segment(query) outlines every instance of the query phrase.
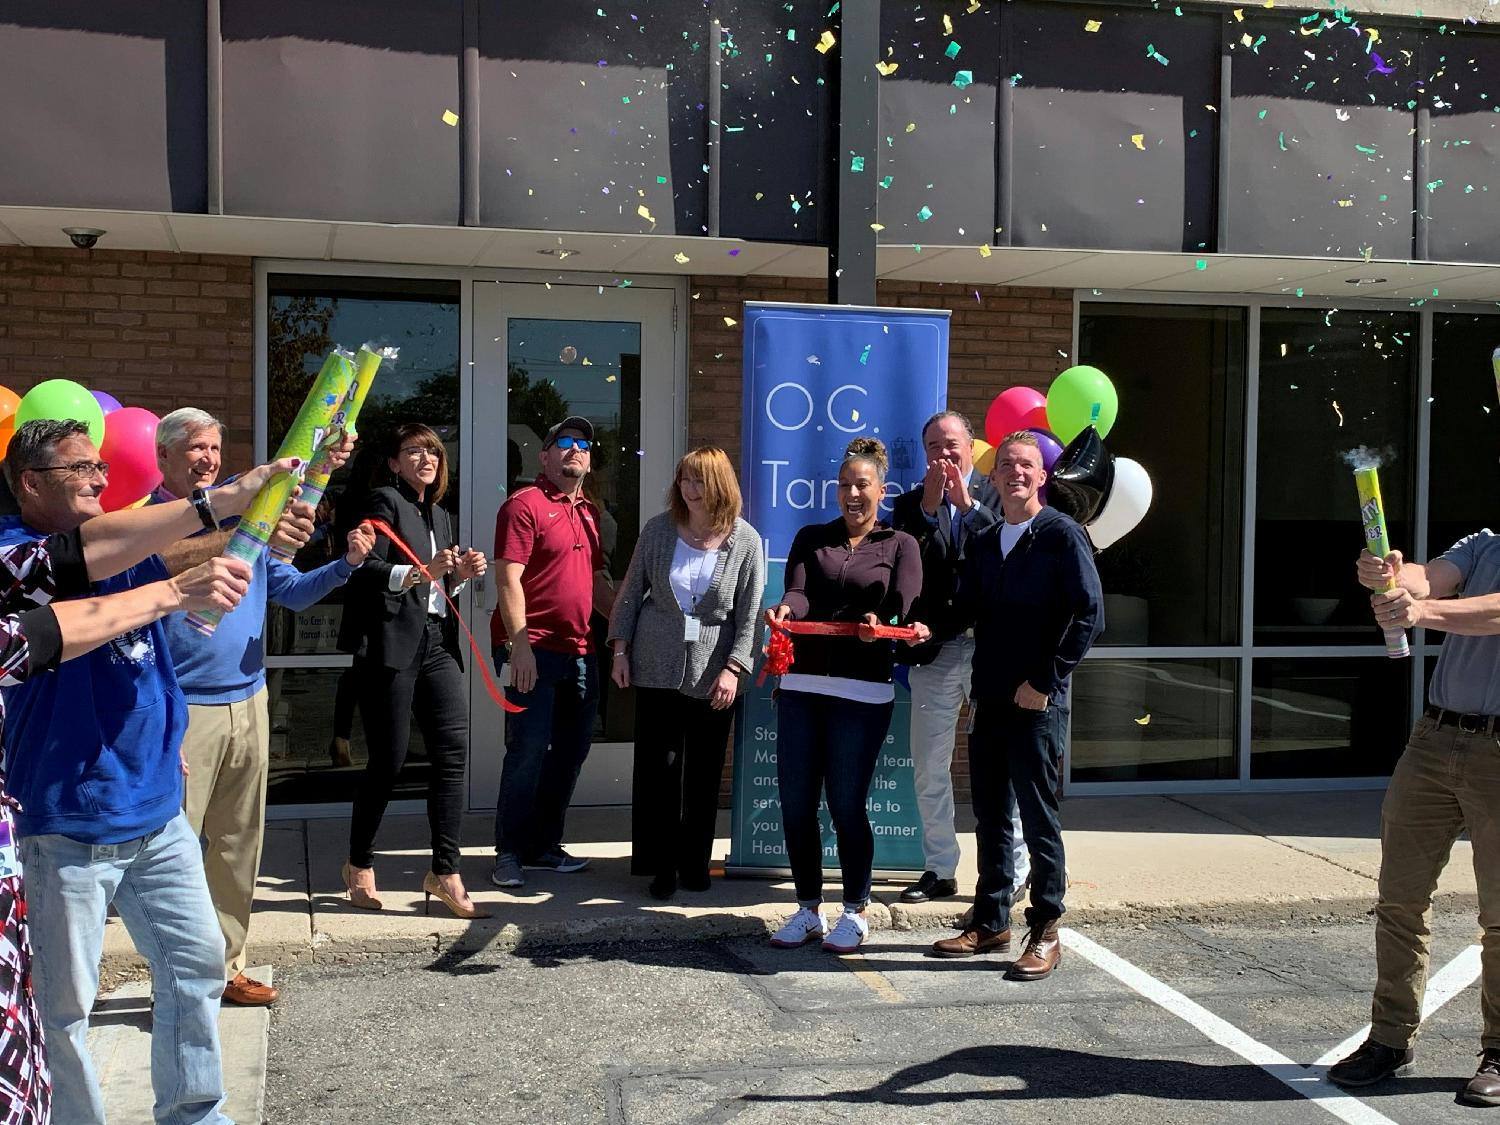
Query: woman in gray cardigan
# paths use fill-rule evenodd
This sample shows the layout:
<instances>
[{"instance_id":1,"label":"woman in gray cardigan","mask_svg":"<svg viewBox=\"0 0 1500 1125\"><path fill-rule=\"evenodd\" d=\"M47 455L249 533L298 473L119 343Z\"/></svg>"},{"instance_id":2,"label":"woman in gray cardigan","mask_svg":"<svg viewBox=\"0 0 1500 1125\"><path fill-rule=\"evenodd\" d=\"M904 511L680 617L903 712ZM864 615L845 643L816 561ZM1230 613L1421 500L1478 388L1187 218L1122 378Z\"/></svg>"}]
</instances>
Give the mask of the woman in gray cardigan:
<instances>
[{"instance_id":1,"label":"woman in gray cardigan","mask_svg":"<svg viewBox=\"0 0 1500 1125\"><path fill-rule=\"evenodd\" d=\"M765 571L760 534L740 517L741 497L733 467L722 449L701 446L681 458L667 495L668 509L645 524L614 606L610 621L611 677L620 688L636 686L632 874L651 875L650 894L667 899L678 889L707 891L720 784L734 704L744 676L751 670L758 640Z\"/></svg>"}]
</instances>

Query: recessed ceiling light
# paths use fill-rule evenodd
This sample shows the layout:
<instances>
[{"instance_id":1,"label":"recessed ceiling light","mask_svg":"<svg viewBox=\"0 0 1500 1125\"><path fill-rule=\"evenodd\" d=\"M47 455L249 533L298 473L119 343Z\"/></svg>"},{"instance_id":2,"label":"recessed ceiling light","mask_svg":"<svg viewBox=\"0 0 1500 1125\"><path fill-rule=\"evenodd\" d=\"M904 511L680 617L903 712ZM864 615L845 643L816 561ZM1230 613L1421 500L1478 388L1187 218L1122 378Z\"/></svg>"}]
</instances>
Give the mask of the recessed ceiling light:
<instances>
[{"instance_id":1,"label":"recessed ceiling light","mask_svg":"<svg viewBox=\"0 0 1500 1125\"><path fill-rule=\"evenodd\" d=\"M1383 277L1358 277L1356 278L1345 279L1345 283L1356 286L1369 285L1384 284L1388 283L1388 279Z\"/></svg>"},{"instance_id":2,"label":"recessed ceiling light","mask_svg":"<svg viewBox=\"0 0 1500 1125\"><path fill-rule=\"evenodd\" d=\"M555 257L561 260L582 253L573 249L562 247L544 248L535 251L541 255Z\"/></svg>"}]
</instances>

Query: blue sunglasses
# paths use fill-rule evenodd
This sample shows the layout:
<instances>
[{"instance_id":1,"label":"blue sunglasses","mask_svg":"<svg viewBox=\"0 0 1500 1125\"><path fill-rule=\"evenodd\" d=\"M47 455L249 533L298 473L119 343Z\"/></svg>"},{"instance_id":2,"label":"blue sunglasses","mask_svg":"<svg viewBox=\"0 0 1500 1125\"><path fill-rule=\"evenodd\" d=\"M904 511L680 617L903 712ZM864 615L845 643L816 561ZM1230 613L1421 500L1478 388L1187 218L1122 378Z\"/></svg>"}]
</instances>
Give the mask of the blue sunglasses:
<instances>
[{"instance_id":1,"label":"blue sunglasses","mask_svg":"<svg viewBox=\"0 0 1500 1125\"><path fill-rule=\"evenodd\" d=\"M559 448L565 450L576 448L580 451L586 452L591 450L593 444L591 440L570 435L560 435L553 442Z\"/></svg>"}]
</instances>

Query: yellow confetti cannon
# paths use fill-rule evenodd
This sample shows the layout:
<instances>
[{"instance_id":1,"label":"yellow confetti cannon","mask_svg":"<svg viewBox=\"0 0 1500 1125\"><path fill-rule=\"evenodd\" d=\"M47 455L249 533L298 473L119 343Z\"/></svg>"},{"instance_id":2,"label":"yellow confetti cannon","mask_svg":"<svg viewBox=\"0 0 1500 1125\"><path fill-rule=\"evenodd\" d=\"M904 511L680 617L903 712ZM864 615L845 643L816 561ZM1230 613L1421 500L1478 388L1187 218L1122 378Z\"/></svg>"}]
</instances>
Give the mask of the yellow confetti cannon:
<instances>
[{"instance_id":1,"label":"yellow confetti cannon","mask_svg":"<svg viewBox=\"0 0 1500 1125\"><path fill-rule=\"evenodd\" d=\"M324 494L333 471L331 450L342 438L344 434L357 433L357 420L374 380L383 362L395 363L399 350L393 347L377 348L367 343L361 347L354 360L354 377L346 396L346 404L341 421L335 416L337 432L329 438L325 448L319 451L304 473L298 500L316 507ZM277 543L270 547L273 556L283 561L291 561L293 553Z\"/></svg>"},{"instance_id":2,"label":"yellow confetti cannon","mask_svg":"<svg viewBox=\"0 0 1500 1125\"><path fill-rule=\"evenodd\" d=\"M318 454L341 440L343 423L355 374L353 358L347 351L335 349L325 361L277 453L275 458L297 457L302 463L296 471L276 475L264 485L243 515L224 552L225 557L239 558L254 567L267 547L270 537L298 486L302 474ZM187 620L192 627L206 635L212 635L223 615L214 609L189 614Z\"/></svg>"},{"instance_id":3,"label":"yellow confetti cannon","mask_svg":"<svg viewBox=\"0 0 1500 1125\"><path fill-rule=\"evenodd\" d=\"M1376 557L1383 559L1391 552L1380 489L1377 466L1371 465L1353 469L1359 500L1366 547ZM1410 655L1407 639L1403 629L1385 631L1386 652L1389 658L1404 658ZM1396 587L1391 581L1379 592L1388 592Z\"/></svg>"},{"instance_id":4,"label":"yellow confetti cannon","mask_svg":"<svg viewBox=\"0 0 1500 1125\"><path fill-rule=\"evenodd\" d=\"M1496 348L1492 355L1492 367L1494 372L1496 384L1497 396L1500 396L1500 348Z\"/></svg>"}]
</instances>

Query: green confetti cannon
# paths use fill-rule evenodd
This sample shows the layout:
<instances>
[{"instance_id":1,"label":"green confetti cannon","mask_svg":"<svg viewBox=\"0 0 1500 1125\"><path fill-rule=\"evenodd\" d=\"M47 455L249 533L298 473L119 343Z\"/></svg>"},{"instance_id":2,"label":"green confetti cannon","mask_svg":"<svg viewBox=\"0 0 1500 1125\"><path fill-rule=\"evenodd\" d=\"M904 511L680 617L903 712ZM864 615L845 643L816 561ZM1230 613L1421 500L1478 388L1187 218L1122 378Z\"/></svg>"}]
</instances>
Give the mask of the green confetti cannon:
<instances>
[{"instance_id":1,"label":"green confetti cannon","mask_svg":"<svg viewBox=\"0 0 1500 1125\"><path fill-rule=\"evenodd\" d=\"M1358 493L1366 547L1376 557L1384 559L1391 551L1380 491L1377 466L1372 465L1353 469ZM1385 632L1386 651L1389 658L1404 658L1410 655L1407 639L1404 630L1397 629ZM1396 587L1391 581L1379 592L1388 592Z\"/></svg>"}]
</instances>

